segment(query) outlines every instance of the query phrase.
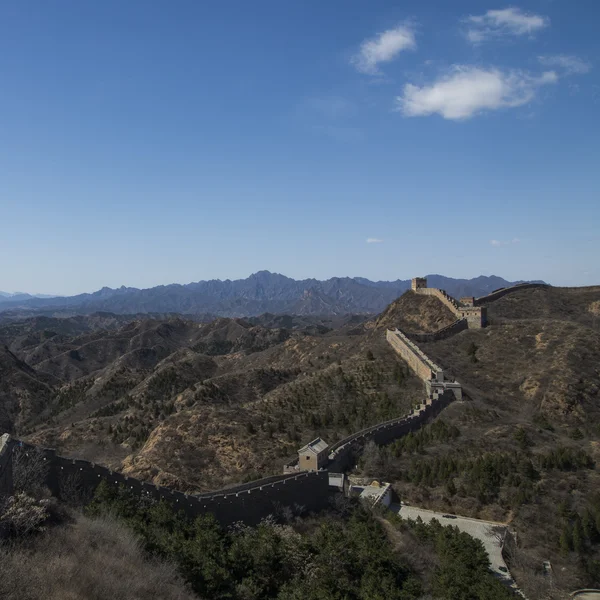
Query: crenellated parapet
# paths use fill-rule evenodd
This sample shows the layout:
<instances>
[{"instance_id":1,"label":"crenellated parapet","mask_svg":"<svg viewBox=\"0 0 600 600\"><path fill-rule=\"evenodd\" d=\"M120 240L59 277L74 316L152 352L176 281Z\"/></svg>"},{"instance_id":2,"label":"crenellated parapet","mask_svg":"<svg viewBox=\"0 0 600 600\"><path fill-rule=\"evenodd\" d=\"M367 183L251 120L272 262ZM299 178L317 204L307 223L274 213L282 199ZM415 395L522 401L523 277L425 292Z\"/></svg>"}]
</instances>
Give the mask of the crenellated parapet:
<instances>
[{"instance_id":1,"label":"crenellated parapet","mask_svg":"<svg viewBox=\"0 0 600 600\"><path fill-rule=\"evenodd\" d=\"M12 494L12 481L7 476L12 466L12 457L15 452L36 452L48 464L45 483L55 496L61 498L67 490L77 489L79 494L91 497L101 481L111 487L127 490L139 497L146 497L156 501L165 501L176 511L180 510L190 518L211 513L224 527L239 521L253 526L282 507L302 506L305 511L317 511L328 507L330 494L328 475L326 471L299 473L269 477L218 491L195 495L182 492L133 478L103 466L83 460L61 457L52 449L41 448L3 435L0 454L0 483L6 496Z\"/></svg>"},{"instance_id":2,"label":"crenellated parapet","mask_svg":"<svg viewBox=\"0 0 600 600\"><path fill-rule=\"evenodd\" d=\"M467 319L462 317L449 325L434 332L426 333L410 333L406 335L413 341L417 343L424 343L442 340L452 336L464 330L468 329L468 323Z\"/></svg>"},{"instance_id":3,"label":"crenellated parapet","mask_svg":"<svg viewBox=\"0 0 600 600\"><path fill-rule=\"evenodd\" d=\"M479 297L474 299L474 306L481 306L499 299L506 295L521 291L525 289L540 288L545 289L551 287L550 285L541 283L523 283L508 287L499 289L485 296Z\"/></svg>"},{"instance_id":4,"label":"crenellated parapet","mask_svg":"<svg viewBox=\"0 0 600 600\"><path fill-rule=\"evenodd\" d=\"M411 340L403 332L396 328L386 330L386 339L394 349L405 361L414 373L425 382L432 379L443 380L443 369L435 363Z\"/></svg>"},{"instance_id":5,"label":"crenellated parapet","mask_svg":"<svg viewBox=\"0 0 600 600\"><path fill-rule=\"evenodd\" d=\"M417 430L437 415L456 398L452 393L446 392L435 400L427 399L425 403L412 410L409 414L399 418L390 420L359 431L331 446L328 467L328 471L344 471L353 466L353 462L362 451L367 442L373 442L378 445L386 445L408 434Z\"/></svg>"},{"instance_id":6,"label":"crenellated parapet","mask_svg":"<svg viewBox=\"0 0 600 600\"><path fill-rule=\"evenodd\" d=\"M436 400L447 392L451 392L458 400L462 399L462 386L457 382L446 377L442 368L436 364L406 335L398 329L388 329L386 333L386 339L394 349L407 363L417 376L421 378L426 386L427 396L430 400Z\"/></svg>"},{"instance_id":7,"label":"crenellated parapet","mask_svg":"<svg viewBox=\"0 0 600 600\"><path fill-rule=\"evenodd\" d=\"M477 305L477 300L472 297L465 297L459 302L451 296L444 290L433 288L427 288L427 278L413 278L411 288L415 293L437 297L458 319L465 319L469 328L481 328L487 326L487 308Z\"/></svg>"}]
</instances>

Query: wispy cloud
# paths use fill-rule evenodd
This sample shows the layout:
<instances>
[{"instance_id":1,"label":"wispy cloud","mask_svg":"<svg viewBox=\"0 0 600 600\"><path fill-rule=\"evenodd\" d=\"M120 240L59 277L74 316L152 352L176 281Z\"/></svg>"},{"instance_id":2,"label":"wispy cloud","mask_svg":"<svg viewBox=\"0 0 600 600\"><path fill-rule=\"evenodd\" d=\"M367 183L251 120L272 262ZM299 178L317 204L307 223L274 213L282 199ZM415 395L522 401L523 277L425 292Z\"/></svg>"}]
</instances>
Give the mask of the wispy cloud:
<instances>
[{"instance_id":1,"label":"wispy cloud","mask_svg":"<svg viewBox=\"0 0 600 600\"><path fill-rule=\"evenodd\" d=\"M491 246L498 247L508 246L511 245L517 244L521 241L517 238L513 238L512 240L507 240L505 241L493 239L489 241Z\"/></svg>"},{"instance_id":2,"label":"wispy cloud","mask_svg":"<svg viewBox=\"0 0 600 600\"><path fill-rule=\"evenodd\" d=\"M404 24L378 34L374 37L366 40L361 44L359 51L351 60L351 64L359 71L365 74L376 75L380 73L379 68L379 64L392 61L400 52L407 50L414 49L416 46L415 36L413 28L409 24Z\"/></svg>"},{"instance_id":3,"label":"wispy cloud","mask_svg":"<svg viewBox=\"0 0 600 600\"><path fill-rule=\"evenodd\" d=\"M548 17L531 13L526 13L515 6L498 10L488 10L484 15L471 15L462 20L467 24L465 36L471 43L478 44L482 42L507 36L520 36L527 35L531 36L538 31L549 26L550 22Z\"/></svg>"},{"instance_id":4,"label":"wispy cloud","mask_svg":"<svg viewBox=\"0 0 600 600\"><path fill-rule=\"evenodd\" d=\"M565 75L586 74L591 70L592 65L578 57L571 55L558 54L560 55L549 55L539 56L538 59L542 66L561 69Z\"/></svg>"},{"instance_id":5,"label":"wispy cloud","mask_svg":"<svg viewBox=\"0 0 600 600\"><path fill-rule=\"evenodd\" d=\"M377 238L370 237L366 239L366 243L371 244L377 243L381 243L385 240Z\"/></svg>"},{"instance_id":6,"label":"wispy cloud","mask_svg":"<svg viewBox=\"0 0 600 600\"><path fill-rule=\"evenodd\" d=\"M486 69L473 66L455 65L443 76L429 85L419 86L411 84L405 84L402 95L396 98L397 108L405 117L428 116L436 113L449 120L464 120L486 111L522 106L531 101L539 87L556 82L559 76L553 71L544 72L537 77L521 71L504 72L494 68Z\"/></svg>"},{"instance_id":7,"label":"wispy cloud","mask_svg":"<svg viewBox=\"0 0 600 600\"><path fill-rule=\"evenodd\" d=\"M343 143L352 143L362 140L364 136L363 129L355 125L356 121L354 119L358 112L358 107L356 103L344 97L336 95L324 95L305 98L297 105L295 115L304 128L316 134L330 138Z\"/></svg>"},{"instance_id":8,"label":"wispy cloud","mask_svg":"<svg viewBox=\"0 0 600 600\"><path fill-rule=\"evenodd\" d=\"M312 112L330 119L338 119L351 117L356 115L357 111L357 107L355 103L348 99L341 96L333 95L327 95L323 96L318 96L307 98L304 103L304 108L308 109L308 112Z\"/></svg>"}]
</instances>

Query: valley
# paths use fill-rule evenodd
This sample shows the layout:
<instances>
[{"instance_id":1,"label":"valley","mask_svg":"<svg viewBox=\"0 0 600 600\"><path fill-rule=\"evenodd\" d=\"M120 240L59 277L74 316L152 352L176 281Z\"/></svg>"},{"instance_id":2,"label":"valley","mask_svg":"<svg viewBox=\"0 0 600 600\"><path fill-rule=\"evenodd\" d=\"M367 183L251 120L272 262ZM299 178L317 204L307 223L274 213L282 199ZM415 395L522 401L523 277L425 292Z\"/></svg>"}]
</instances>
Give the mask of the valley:
<instances>
[{"instance_id":1,"label":"valley","mask_svg":"<svg viewBox=\"0 0 600 600\"><path fill-rule=\"evenodd\" d=\"M38 317L4 324L0 387L3 428L32 443L56 449L59 454L98 463L132 477L189 493L205 492L280 473L299 447L318 436L331 444L355 431L406 414L423 400L423 385L385 340L386 329L398 327L410 334L432 333L451 324L456 317L436 298L408 291L375 317L314 318L267 315L245 319L219 318L205 324L183 318L150 319L102 314L61 318ZM386 446L368 450L361 460L356 473L392 482L401 499L424 508L507 523L519 533L519 543L507 557L511 572L529 598L537 598L536 589L558 594L596 580L599 531L591 524L600 514L596 493L600 486L598 413L600 332L595 320L600 288L567 289L544 287L516 291L487 305L488 327L465 330L439 341L419 342L419 347L461 382L466 400L450 404L433 423ZM551 583L538 569L548 559L562 575Z\"/></svg>"}]
</instances>

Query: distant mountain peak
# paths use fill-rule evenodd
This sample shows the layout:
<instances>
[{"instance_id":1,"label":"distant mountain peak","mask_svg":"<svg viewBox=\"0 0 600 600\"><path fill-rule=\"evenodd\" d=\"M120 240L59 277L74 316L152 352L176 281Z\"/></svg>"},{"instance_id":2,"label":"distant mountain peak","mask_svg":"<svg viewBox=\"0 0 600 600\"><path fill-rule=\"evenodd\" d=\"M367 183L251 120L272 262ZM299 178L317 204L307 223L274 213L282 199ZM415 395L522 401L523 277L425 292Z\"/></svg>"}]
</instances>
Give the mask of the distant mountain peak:
<instances>
[{"instance_id":1,"label":"distant mountain peak","mask_svg":"<svg viewBox=\"0 0 600 600\"><path fill-rule=\"evenodd\" d=\"M410 280L374 281L360 277L335 277L322 281L315 279L296 280L267 270L260 270L245 279L200 281L184 285L173 284L144 289L122 286L115 289L104 287L94 293L60 298L0 297L0 311L18 308L45 310L66 310L80 314L89 314L100 311L122 314L155 313L209 314L227 317L241 317L256 316L264 313L308 315L372 314L381 312L388 304L410 288ZM481 276L471 279L454 279L434 274L427 276L429 286L444 289L455 297L485 295L498 288L514 284L496 276Z\"/></svg>"},{"instance_id":2,"label":"distant mountain peak","mask_svg":"<svg viewBox=\"0 0 600 600\"><path fill-rule=\"evenodd\" d=\"M10 293L11 292L6 292L0 291L0 298L18 299L21 300L32 298L53 298L57 296L45 294L31 294L19 291Z\"/></svg>"}]
</instances>

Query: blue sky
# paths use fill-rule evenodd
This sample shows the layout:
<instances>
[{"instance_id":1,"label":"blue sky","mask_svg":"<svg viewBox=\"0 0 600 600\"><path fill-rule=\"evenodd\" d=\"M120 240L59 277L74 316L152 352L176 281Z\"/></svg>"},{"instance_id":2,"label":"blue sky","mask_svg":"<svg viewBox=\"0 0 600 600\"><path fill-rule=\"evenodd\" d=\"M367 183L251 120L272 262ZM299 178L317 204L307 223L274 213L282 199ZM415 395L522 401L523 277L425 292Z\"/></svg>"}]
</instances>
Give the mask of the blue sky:
<instances>
[{"instance_id":1,"label":"blue sky","mask_svg":"<svg viewBox=\"0 0 600 600\"><path fill-rule=\"evenodd\" d=\"M600 284L600 74L600 4L595 0L540 0L507 4L481 1L364 1L328 0L233 2L160 1L6 0L0 4L0 290L69 294L122 285L141 287L214 278L239 278L264 268L293 277L365 276L374 279L394 279L435 272L459 278L494 273L510 279L544 279L556 285Z\"/></svg>"}]
</instances>

